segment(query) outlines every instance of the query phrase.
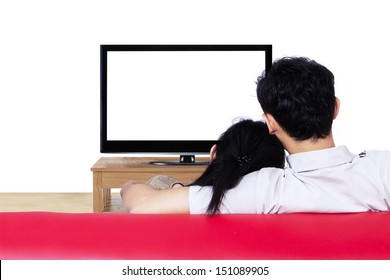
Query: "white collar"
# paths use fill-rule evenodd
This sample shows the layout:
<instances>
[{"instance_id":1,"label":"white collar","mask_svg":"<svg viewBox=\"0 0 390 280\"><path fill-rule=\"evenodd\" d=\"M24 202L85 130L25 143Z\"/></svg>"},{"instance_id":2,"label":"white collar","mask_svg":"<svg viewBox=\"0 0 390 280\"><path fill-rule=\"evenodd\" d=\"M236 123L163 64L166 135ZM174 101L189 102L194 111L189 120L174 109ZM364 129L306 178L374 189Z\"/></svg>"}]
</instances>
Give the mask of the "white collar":
<instances>
[{"instance_id":1,"label":"white collar","mask_svg":"<svg viewBox=\"0 0 390 280\"><path fill-rule=\"evenodd\" d=\"M352 161L354 156L347 148L346 146L340 146L332 148L326 149L299 153L287 156L287 161L290 168L297 172L302 172L331 167L348 163Z\"/></svg>"}]
</instances>

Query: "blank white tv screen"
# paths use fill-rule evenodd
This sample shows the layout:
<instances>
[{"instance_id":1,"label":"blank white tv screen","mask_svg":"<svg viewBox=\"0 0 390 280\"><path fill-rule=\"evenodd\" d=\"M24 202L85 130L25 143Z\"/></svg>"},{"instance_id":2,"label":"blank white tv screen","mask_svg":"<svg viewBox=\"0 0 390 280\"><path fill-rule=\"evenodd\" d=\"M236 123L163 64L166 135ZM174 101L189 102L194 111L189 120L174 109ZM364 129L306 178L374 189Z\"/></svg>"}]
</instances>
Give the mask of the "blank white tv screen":
<instances>
[{"instance_id":1,"label":"blank white tv screen","mask_svg":"<svg viewBox=\"0 0 390 280\"><path fill-rule=\"evenodd\" d=\"M265 69L265 51L107 51L107 140L208 140L215 140L231 125L241 119L248 118L255 120L261 119L262 111L256 96L256 79Z\"/></svg>"}]
</instances>

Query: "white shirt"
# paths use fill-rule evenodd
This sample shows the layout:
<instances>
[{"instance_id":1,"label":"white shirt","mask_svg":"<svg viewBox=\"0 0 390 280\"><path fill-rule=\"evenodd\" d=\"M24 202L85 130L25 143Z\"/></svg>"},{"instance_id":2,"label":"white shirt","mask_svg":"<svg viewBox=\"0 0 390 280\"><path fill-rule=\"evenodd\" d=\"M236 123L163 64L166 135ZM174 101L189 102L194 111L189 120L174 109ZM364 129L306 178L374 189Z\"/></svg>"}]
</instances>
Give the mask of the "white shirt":
<instances>
[{"instance_id":1,"label":"white shirt","mask_svg":"<svg viewBox=\"0 0 390 280\"><path fill-rule=\"evenodd\" d=\"M301 212L316 212L329 213L352 212L383 211L390 211L390 151L368 151L361 156L350 153L344 145L334 148L290 155L287 158L288 167L284 169L270 168L264 168L246 175L235 188L227 192L220 207L220 213L258 213L263 214ZM211 187L191 186L189 191L190 213L195 214L205 213L211 197Z\"/></svg>"}]
</instances>

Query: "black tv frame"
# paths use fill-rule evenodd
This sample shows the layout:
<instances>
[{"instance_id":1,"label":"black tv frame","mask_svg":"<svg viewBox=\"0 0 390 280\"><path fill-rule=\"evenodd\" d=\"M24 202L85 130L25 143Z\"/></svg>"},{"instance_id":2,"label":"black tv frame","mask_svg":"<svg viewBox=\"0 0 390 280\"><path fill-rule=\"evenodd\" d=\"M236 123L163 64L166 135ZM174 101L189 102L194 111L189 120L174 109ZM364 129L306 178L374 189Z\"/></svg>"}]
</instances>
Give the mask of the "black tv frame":
<instances>
[{"instance_id":1,"label":"black tv frame","mask_svg":"<svg viewBox=\"0 0 390 280\"><path fill-rule=\"evenodd\" d=\"M268 71L272 64L272 45L263 45L254 44L250 45L100 45L100 153L141 153L174 154L180 154L180 161L192 163L192 155L197 154L207 154L216 140L161 140L155 140L151 141L147 140L130 140L126 141L118 140L107 140L107 53L113 51L204 51L265 51L266 66L264 70ZM190 159L186 157L182 157L182 155L191 155Z\"/></svg>"}]
</instances>

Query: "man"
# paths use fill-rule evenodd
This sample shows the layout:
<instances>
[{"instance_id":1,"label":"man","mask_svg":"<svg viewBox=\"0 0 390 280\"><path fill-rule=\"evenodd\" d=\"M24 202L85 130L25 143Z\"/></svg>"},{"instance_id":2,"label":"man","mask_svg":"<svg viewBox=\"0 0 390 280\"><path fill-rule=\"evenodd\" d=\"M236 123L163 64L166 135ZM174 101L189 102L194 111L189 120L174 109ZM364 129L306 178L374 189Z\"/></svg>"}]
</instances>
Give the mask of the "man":
<instances>
[{"instance_id":1,"label":"man","mask_svg":"<svg viewBox=\"0 0 390 280\"><path fill-rule=\"evenodd\" d=\"M264 113L263 117L267 124L270 133L275 135L281 142L289 154L287 158L288 167L284 169L266 168L247 174L235 188L227 192L220 206L220 213L278 213L301 212L347 212L390 211L390 152L368 151L359 155L354 155L344 146L336 147L332 133L332 123L339 111L340 103L334 92L334 76L328 69L312 60L305 58L283 58L273 63L269 72L258 78L257 96ZM211 187L193 186L157 191L147 186L128 183L123 187L121 194L125 207L132 213L206 213L212 192Z\"/></svg>"}]
</instances>

